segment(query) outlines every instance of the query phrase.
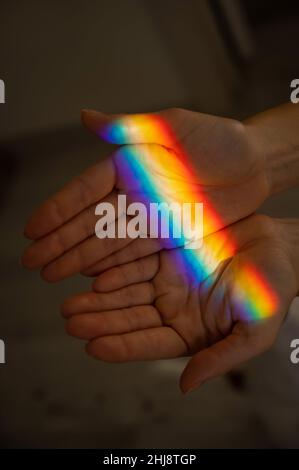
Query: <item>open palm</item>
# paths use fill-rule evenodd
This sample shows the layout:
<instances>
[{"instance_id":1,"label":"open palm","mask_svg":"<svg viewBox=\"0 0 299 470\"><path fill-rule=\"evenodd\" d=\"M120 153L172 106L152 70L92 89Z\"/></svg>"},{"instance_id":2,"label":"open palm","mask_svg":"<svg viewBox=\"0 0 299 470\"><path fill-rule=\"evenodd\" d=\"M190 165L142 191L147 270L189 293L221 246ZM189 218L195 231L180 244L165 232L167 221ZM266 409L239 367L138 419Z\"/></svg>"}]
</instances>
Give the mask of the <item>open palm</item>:
<instances>
[{"instance_id":1,"label":"open palm","mask_svg":"<svg viewBox=\"0 0 299 470\"><path fill-rule=\"evenodd\" d=\"M191 355L193 356L183 374L181 382L182 389L186 391L213 377L226 372L240 363L264 351L273 343L291 301L295 297L298 284L290 258L290 248L278 221L273 221L263 216L252 216L224 230L223 245L218 247L219 264L199 280L190 279L190 267L181 263L184 256L184 248L165 250L133 262L111 268L96 279L93 292L77 295L65 301L61 311L67 319L67 331L72 335L88 341L87 352L98 359L109 361L153 360ZM255 318L244 315L244 303L253 293L251 284L256 280L249 279L249 293L237 287L248 271L248 266L254 266L263 278L263 285L271 299L267 312L261 311L267 318ZM224 245L233 236L239 248L237 252L228 257ZM256 289L255 295L262 300L265 293ZM213 243L214 234L208 237L205 243Z\"/></svg>"},{"instance_id":2,"label":"open palm","mask_svg":"<svg viewBox=\"0 0 299 470\"><path fill-rule=\"evenodd\" d=\"M141 200L149 190L143 180L127 178L127 169L133 156L151 177L156 187L165 189L168 200L176 200L177 196L189 203L190 191L205 204L204 230L206 235L232 223L252 213L268 195L269 188L263 161L253 140L244 125L237 121L178 109L172 109L149 115L108 116L92 111L83 113L83 120L87 127L110 142L122 145L112 156L89 169L69 183L61 190L40 206L27 223L24 234L34 241L23 256L24 265L32 269L41 268L43 277L49 281L56 281L87 269L91 272L97 270L96 262L130 244L131 238L120 238L99 240L94 233L96 220L95 207L100 201L108 201L115 205L119 191L128 195L131 200ZM183 168L185 164L194 176L186 184L186 173ZM152 195L147 194L149 201Z\"/></svg>"}]
</instances>

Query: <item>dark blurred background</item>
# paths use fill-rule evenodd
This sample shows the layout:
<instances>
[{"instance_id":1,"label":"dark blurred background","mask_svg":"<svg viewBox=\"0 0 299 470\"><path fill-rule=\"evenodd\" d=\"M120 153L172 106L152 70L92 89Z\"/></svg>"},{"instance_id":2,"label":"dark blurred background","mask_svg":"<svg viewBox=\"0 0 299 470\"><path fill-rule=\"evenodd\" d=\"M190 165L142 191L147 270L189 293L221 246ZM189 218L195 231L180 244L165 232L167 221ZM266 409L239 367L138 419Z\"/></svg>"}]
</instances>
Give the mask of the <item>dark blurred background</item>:
<instances>
[{"instance_id":1,"label":"dark blurred background","mask_svg":"<svg viewBox=\"0 0 299 470\"><path fill-rule=\"evenodd\" d=\"M0 137L1 179L0 190L1 244L0 284L1 292L0 338L5 339L7 365L0 365L0 447L259 447L299 447L299 367L289 363L290 341L299 335L299 303L295 301L275 347L268 353L227 377L214 380L195 393L183 398L178 389L178 377L186 361L180 360L122 365L97 363L83 354L83 343L65 336L58 306L66 295L84 289L89 281L78 277L56 285L45 285L36 273L28 273L21 268L19 258L26 243L22 236L24 222L35 206L69 179L104 155L108 149L81 128L79 118L80 108L95 108L109 112L149 111L174 106L240 118L289 100L291 79L299 78L299 1L243 0L108 0L70 1L2 0L0 10L0 77L6 84L6 104L0 104ZM267 201L262 210L276 216L298 216L298 188Z\"/></svg>"}]
</instances>

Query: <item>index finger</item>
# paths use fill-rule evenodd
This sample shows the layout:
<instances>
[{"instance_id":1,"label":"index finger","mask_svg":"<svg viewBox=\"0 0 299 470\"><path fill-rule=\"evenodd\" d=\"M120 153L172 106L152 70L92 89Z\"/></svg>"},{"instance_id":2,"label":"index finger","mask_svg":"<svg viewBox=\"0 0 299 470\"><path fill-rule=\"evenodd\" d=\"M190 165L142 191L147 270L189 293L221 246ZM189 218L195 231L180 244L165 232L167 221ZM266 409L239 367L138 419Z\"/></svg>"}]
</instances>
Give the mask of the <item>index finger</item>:
<instances>
[{"instance_id":1,"label":"index finger","mask_svg":"<svg viewBox=\"0 0 299 470\"><path fill-rule=\"evenodd\" d=\"M115 170L112 158L103 160L89 168L80 175L76 177L68 183L60 190L42 204L37 209L29 219L25 227L24 234L27 238L34 240L42 237L61 226L80 212L92 204L100 200L111 192L115 184Z\"/></svg>"},{"instance_id":2,"label":"index finger","mask_svg":"<svg viewBox=\"0 0 299 470\"><path fill-rule=\"evenodd\" d=\"M128 144L138 144L149 143L162 145L171 148L176 147L177 141L181 141L194 127L194 117L198 113L175 108L173 108L151 113L131 114L107 114L93 110L82 110L81 115L83 123L87 128L104 140L110 143L121 145Z\"/></svg>"}]
</instances>

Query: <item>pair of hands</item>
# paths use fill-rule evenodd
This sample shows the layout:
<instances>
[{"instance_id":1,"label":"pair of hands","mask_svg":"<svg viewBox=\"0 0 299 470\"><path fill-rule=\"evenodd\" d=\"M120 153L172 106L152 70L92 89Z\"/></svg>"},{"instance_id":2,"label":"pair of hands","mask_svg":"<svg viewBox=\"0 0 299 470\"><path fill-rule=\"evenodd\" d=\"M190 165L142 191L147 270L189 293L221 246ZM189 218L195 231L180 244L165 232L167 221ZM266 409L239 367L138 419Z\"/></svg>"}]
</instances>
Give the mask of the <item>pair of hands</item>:
<instances>
[{"instance_id":1,"label":"pair of hands","mask_svg":"<svg viewBox=\"0 0 299 470\"><path fill-rule=\"evenodd\" d=\"M181 377L181 388L185 393L211 378L224 373L268 348L276 338L281 324L298 287L297 267L292 255L294 223L252 214L271 192L271 181L258 139L254 139L250 129L237 121L176 109L159 112L155 115L168 123L190 160L200 193L219 216L216 223L206 225L204 243L216 245L220 232L222 241L234 239L237 250L221 258L222 247L217 247L221 264L196 286L190 280L187 268L179 274L174 267L184 248L162 249L158 240L120 238L99 240L93 233L96 221L95 206L102 201L116 203L118 192L126 193L131 200L139 200L141 188L128 186L121 173L122 148L72 181L47 201L32 215L25 228L25 235L33 241L24 253L23 264L30 269L41 269L42 277L52 283L79 272L97 277L93 284L93 291L74 296L64 302L61 313L67 319L66 328L71 335L87 340L87 352L98 359L109 361L149 360L193 355ZM171 162L175 151L166 135L142 131L148 121L141 116L109 116L87 110L83 115L83 122L89 129L115 143L136 150L142 164L151 166L151 154L153 150L160 152L161 158L169 160L169 165L158 169L153 166L152 171L155 178L165 185L175 180L177 188L181 187L180 175L172 172ZM269 318L258 322L248 322L240 315L235 285L248 264L255 266L276 296L275 310ZM123 132L106 133L107 128L119 121Z\"/></svg>"}]
</instances>

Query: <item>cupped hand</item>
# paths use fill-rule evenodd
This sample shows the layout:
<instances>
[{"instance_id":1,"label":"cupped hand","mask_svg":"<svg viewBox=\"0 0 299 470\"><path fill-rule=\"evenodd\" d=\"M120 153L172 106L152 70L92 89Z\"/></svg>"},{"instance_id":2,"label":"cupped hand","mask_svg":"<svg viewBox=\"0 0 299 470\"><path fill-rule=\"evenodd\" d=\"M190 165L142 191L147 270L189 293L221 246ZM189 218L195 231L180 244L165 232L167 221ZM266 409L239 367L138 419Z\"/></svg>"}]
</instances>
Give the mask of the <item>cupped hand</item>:
<instances>
[{"instance_id":1,"label":"cupped hand","mask_svg":"<svg viewBox=\"0 0 299 470\"><path fill-rule=\"evenodd\" d=\"M95 207L100 202L107 201L116 206L118 192L126 193L130 200L144 200L145 192L150 201L151 196L147 180L127 178L126 170L133 160L139 164L151 178L151 182L158 188L164 188L168 200L176 200L178 196L187 203L191 197L204 204L204 231L207 235L252 213L268 195L269 185L264 163L252 137L243 124L237 121L179 109L169 109L158 113L139 115L109 116L93 111L84 111L83 123L103 139L121 146L112 156L92 167L66 185L37 209L29 220L25 228L25 235L33 241L23 256L23 264L30 269L41 269L43 278L49 281L56 281L88 269L109 255L115 253L132 242L131 238L99 239L95 236ZM146 243L140 245L140 256L147 254ZM156 250L160 249L161 245L156 244Z\"/></svg>"},{"instance_id":2,"label":"cupped hand","mask_svg":"<svg viewBox=\"0 0 299 470\"><path fill-rule=\"evenodd\" d=\"M74 296L66 300L62 307L62 314L67 319L66 328L69 334L87 341L87 353L98 359L111 362L163 359L191 355L191 359L181 377L181 388L185 392L195 388L207 380L227 372L239 364L268 349L275 339L292 300L298 289L298 260L294 259L292 244L295 238L288 233L288 223L262 216L254 215L222 230L220 239L218 233L206 237L203 247L198 250L197 254L205 268L201 279L193 279L189 264L184 265L185 248L165 250L129 263L112 267L100 275L94 282L94 291ZM217 251L217 269L202 252L210 247ZM237 249L231 247L231 239L235 240Z\"/></svg>"}]
</instances>

